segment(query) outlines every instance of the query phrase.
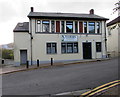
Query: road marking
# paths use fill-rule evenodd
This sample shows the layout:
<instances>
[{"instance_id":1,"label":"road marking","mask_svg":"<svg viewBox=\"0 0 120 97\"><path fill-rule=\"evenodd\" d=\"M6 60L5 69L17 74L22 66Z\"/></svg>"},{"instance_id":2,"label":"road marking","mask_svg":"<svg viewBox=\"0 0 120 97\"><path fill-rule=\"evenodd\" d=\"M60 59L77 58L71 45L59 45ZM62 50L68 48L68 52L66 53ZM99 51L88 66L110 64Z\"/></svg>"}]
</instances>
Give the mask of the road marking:
<instances>
[{"instance_id":1,"label":"road marking","mask_svg":"<svg viewBox=\"0 0 120 97\"><path fill-rule=\"evenodd\" d=\"M96 94L108 89L115 86L120 84L120 83L116 83L114 84L109 86L96 91L97 92L94 92L90 94L87 96L85 97L88 97Z\"/></svg>"},{"instance_id":2,"label":"road marking","mask_svg":"<svg viewBox=\"0 0 120 97\"><path fill-rule=\"evenodd\" d=\"M83 96L88 97L102 91L112 87L120 84L120 80L116 80L111 82L110 82L103 85L99 86L94 89L84 93L80 96Z\"/></svg>"}]
</instances>

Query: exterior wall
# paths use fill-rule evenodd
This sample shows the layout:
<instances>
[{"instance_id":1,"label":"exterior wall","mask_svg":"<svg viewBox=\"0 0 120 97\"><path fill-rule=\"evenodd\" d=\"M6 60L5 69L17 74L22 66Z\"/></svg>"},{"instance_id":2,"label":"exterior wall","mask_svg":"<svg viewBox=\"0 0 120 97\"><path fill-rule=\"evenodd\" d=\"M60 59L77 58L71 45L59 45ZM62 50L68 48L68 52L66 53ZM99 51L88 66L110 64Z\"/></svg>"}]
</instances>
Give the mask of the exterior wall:
<instances>
[{"instance_id":1,"label":"exterior wall","mask_svg":"<svg viewBox=\"0 0 120 97\"><path fill-rule=\"evenodd\" d=\"M96 53L96 47L95 42L101 42L101 35L89 35L91 36L87 35L89 36L84 35L80 35L74 34L79 37L78 38L78 39L77 43L78 41L79 52L75 54L61 54L61 36L64 34L36 34L32 37L34 37L33 42L33 59L35 60L40 59L42 61L47 61L51 59L49 58L54 58L54 60L78 60L83 59L83 55L82 51L83 53L82 43L87 41L92 43L92 56L93 60L95 58L102 58L103 52L99 53ZM48 42L56 42L57 44L57 54L46 54L46 43ZM66 35L70 35L72 34L68 34ZM43 42L40 42L41 41Z\"/></svg>"},{"instance_id":2,"label":"exterior wall","mask_svg":"<svg viewBox=\"0 0 120 97\"><path fill-rule=\"evenodd\" d=\"M15 65L20 65L20 50L27 50L28 54L27 52L28 60L30 60L30 34L29 36L28 32L14 32L14 57Z\"/></svg>"},{"instance_id":3,"label":"exterior wall","mask_svg":"<svg viewBox=\"0 0 120 97\"><path fill-rule=\"evenodd\" d=\"M108 55L109 53L111 57L115 57L119 55L120 55L120 51L118 43L120 43L120 38L119 40L120 32L120 26L119 28L118 24L113 24L115 25L112 25L107 28L108 30L107 34L108 36L107 35L108 39L107 47L108 49ZM110 29L114 27L115 27L114 29Z\"/></svg>"},{"instance_id":4,"label":"exterior wall","mask_svg":"<svg viewBox=\"0 0 120 97\"><path fill-rule=\"evenodd\" d=\"M106 33L106 22L104 21L102 21L102 26L101 24L102 27L101 28L102 32L101 30L102 34L101 38L102 44L102 52L103 50L102 54L103 53L102 57L105 58L107 57L107 48L106 50L107 44L105 43Z\"/></svg>"}]
</instances>

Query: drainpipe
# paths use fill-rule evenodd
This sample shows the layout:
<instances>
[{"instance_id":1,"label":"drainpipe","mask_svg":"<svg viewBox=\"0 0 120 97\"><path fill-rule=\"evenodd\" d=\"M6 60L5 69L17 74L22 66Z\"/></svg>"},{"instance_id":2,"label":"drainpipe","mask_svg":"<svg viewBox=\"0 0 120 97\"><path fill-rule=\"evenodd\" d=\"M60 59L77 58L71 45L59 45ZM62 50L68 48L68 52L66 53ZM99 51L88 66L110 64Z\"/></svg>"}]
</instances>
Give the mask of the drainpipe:
<instances>
[{"instance_id":1,"label":"drainpipe","mask_svg":"<svg viewBox=\"0 0 120 97\"><path fill-rule=\"evenodd\" d=\"M33 55L32 48L33 50L32 42L33 38L32 33L32 22L30 17L29 20L29 29L30 41L30 47L31 51L30 49L31 55L31 65L33 65ZM32 6L31 8L31 12L34 12L34 8Z\"/></svg>"},{"instance_id":2,"label":"drainpipe","mask_svg":"<svg viewBox=\"0 0 120 97\"><path fill-rule=\"evenodd\" d=\"M106 57L107 59L107 42L106 31L106 26L105 22L106 24L106 20L104 23L105 33L105 45Z\"/></svg>"},{"instance_id":3,"label":"drainpipe","mask_svg":"<svg viewBox=\"0 0 120 97\"><path fill-rule=\"evenodd\" d=\"M32 60L33 62L33 57L32 48L33 50L32 45L32 40L33 38L32 33L32 29L31 18L30 21L30 42L31 54L31 66L33 64Z\"/></svg>"},{"instance_id":4,"label":"drainpipe","mask_svg":"<svg viewBox=\"0 0 120 97\"><path fill-rule=\"evenodd\" d=\"M32 34L32 30L31 19L29 21L29 30L28 34L30 35L30 49L31 57L30 55L31 59L30 57L31 62L31 66L33 64L32 60L33 62L33 58L32 54L33 56L32 52L32 48L33 50L32 45L32 41L33 37Z\"/></svg>"}]
</instances>

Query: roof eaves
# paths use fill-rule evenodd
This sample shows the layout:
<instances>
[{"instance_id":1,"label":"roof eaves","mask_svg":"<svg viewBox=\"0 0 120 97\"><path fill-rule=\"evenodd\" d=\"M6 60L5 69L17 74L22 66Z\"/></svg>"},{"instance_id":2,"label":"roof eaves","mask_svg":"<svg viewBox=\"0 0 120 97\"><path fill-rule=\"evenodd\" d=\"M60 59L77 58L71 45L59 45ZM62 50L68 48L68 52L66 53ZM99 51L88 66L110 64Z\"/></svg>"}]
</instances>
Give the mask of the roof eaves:
<instances>
[{"instance_id":1,"label":"roof eaves","mask_svg":"<svg viewBox=\"0 0 120 97\"><path fill-rule=\"evenodd\" d=\"M117 23L120 23L120 16L118 16L118 17L114 19L108 23L107 22L107 27L113 25Z\"/></svg>"},{"instance_id":2,"label":"roof eaves","mask_svg":"<svg viewBox=\"0 0 120 97\"><path fill-rule=\"evenodd\" d=\"M100 20L109 20L109 19L96 15L84 14L80 14L66 13L47 13L35 12L31 12L28 14L28 18L67 18L80 19L93 19L97 20L95 19Z\"/></svg>"}]
</instances>

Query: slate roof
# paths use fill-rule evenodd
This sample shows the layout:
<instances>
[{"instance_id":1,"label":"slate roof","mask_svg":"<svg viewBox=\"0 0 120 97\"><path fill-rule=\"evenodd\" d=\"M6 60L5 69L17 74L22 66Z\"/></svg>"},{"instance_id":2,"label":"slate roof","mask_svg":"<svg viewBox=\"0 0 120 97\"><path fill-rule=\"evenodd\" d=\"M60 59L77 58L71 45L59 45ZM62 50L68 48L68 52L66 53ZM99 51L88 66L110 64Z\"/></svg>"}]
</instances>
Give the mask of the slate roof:
<instances>
[{"instance_id":1,"label":"slate roof","mask_svg":"<svg viewBox=\"0 0 120 97\"><path fill-rule=\"evenodd\" d=\"M37 17L42 18L49 18L58 19L56 18L63 19L88 19L101 20L107 20L109 19L93 14L84 14L70 13L55 13L41 12L30 12L28 15L29 18L39 18Z\"/></svg>"},{"instance_id":2,"label":"slate roof","mask_svg":"<svg viewBox=\"0 0 120 97\"><path fill-rule=\"evenodd\" d=\"M107 22L107 26L110 26L117 23L120 23L120 16L118 16L118 17L108 23Z\"/></svg>"},{"instance_id":3,"label":"slate roof","mask_svg":"<svg viewBox=\"0 0 120 97\"><path fill-rule=\"evenodd\" d=\"M29 22L25 22L21 23L18 23L14 29L13 32L29 32Z\"/></svg>"}]
</instances>

